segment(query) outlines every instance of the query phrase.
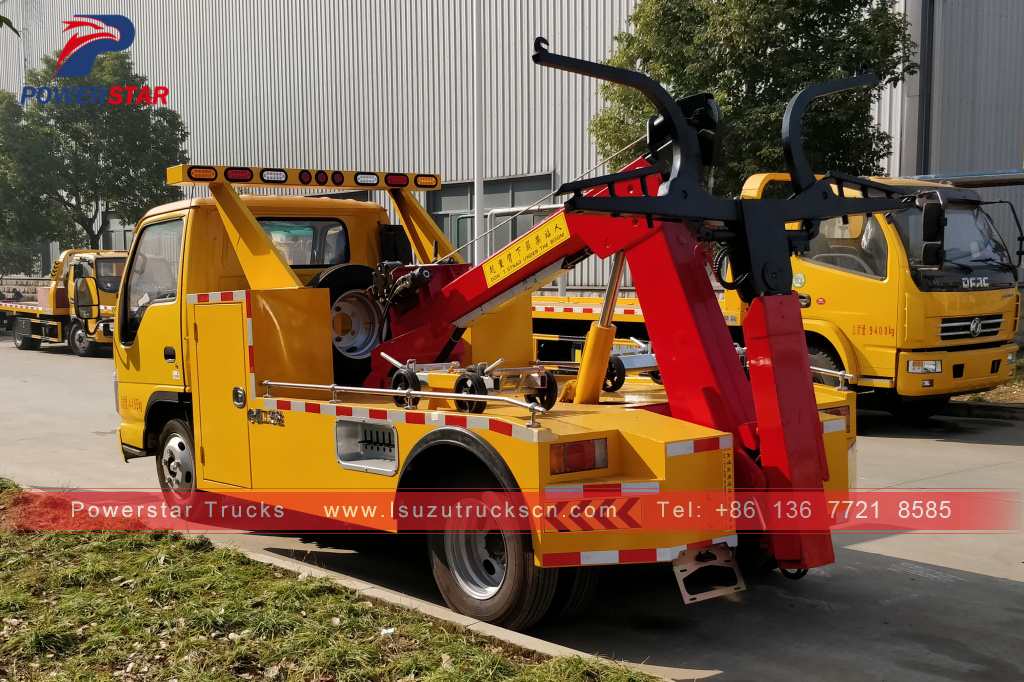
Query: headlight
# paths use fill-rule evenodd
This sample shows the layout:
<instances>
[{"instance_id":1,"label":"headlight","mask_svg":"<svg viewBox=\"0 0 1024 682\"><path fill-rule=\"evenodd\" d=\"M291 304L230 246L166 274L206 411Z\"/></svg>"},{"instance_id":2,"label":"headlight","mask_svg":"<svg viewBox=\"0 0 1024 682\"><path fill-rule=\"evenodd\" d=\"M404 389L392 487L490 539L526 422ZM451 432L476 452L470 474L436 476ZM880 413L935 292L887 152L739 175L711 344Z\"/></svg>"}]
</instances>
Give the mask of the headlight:
<instances>
[{"instance_id":1,"label":"headlight","mask_svg":"<svg viewBox=\"0 0 1024 682\"><path fill-rule=\"evenodd\" d=\"M1016 352L1009 352L1007 358L1007 364L1011 364L1015 363L1016 357Z\"/></svg>"},{"instance_id":2,"label":"headlight","mask_svg":"<svg viewBox=\"0 0 1024 682\"><path fill-rule=\"evenodd\" d=\"M927 373L942 373L942 364L941 360L909 360L907 366L908 373L914 373L918 374Z\"/></svg>"}]
</instances>

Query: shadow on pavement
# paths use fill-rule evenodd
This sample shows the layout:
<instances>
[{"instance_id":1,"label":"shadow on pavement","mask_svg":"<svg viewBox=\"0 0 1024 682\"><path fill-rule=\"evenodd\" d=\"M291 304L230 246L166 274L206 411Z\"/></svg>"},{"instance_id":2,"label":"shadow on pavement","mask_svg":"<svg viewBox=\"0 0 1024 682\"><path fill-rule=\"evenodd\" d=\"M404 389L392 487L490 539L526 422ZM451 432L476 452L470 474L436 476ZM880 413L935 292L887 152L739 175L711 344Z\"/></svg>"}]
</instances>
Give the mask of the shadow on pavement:
<instances>
[{"instance_id":1,"label":"shadow on pavement","mask_svg":"<svg viewBox=\"0 0 1024 682\"><path fill-rule=\"evenodd\" d=\"M814 570L802 581L785 580L777 571L748 580L748 591L685 606L668 564L604 567L595 598L572 620L533 628L529 634L561 645L614 658L663 667L724 671L715 680L828 680L832 682L875 680L925 681L954 680L1018 681L1024 678L1024 583L889 557L845 548L872 536L838 536L836 564ZM383 536L370 533L283 539L267 551L363 580L437 604L443 604L433 584L422 536Z\"/></svg>"},{"instance_id":2,"label":"shadow on pavement","mask_svg":"<svg viewBox=\"0 0 1024 682\"><path fill-rule=\"evenodd\" d=\"M939 416L917 421L901 420L891 416L887 413L868 410L858 410L857 421L858 436L938 440L950 442L991 445L1020 445L1024 440L1020 423L1005 420Z\"/></svg>"}]
</instances>

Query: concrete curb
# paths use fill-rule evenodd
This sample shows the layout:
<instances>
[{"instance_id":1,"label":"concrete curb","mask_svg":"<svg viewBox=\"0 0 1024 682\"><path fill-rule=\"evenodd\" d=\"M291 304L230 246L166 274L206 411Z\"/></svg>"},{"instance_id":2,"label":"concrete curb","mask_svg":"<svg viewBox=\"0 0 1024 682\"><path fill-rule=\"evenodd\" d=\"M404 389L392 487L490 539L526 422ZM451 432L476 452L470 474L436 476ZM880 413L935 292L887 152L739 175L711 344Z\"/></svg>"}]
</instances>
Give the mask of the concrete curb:
<instances>
[{"instance_id":1,"label":"concrete curb","mask_svg":"<svg viewBox=\"0 0 1024 682\"><path fill-rule=\"evenodd\" d=\"M470 617L455 613L447 608L354 578L275 554L238 547L229 541L221 541L212 536L208 536L214 544L238 551L250 559L296 573L301 577L319 577L331 580L354 591L360 596L378 605L395 606L420 612L432 619L453 625L504 645L551 657L576 657L614 663L643 672L669 682L680 680L695 680L716 675L721 671L680 669L645 665L613 660L576 650L486 623Z\"/></svg>"},{"instance_id":2,"label":"concrete curb","mask_svg":"<svg viewBox=\"0 0 1024 682\"><path fill-rule=\"evenodd\" d=\"M941 411L944 416L997 419L1019 421L1024 421L1024 405L1013 403L1000 404L996 403L957 401L952 401Z\"/></svg>"}]
</instances>

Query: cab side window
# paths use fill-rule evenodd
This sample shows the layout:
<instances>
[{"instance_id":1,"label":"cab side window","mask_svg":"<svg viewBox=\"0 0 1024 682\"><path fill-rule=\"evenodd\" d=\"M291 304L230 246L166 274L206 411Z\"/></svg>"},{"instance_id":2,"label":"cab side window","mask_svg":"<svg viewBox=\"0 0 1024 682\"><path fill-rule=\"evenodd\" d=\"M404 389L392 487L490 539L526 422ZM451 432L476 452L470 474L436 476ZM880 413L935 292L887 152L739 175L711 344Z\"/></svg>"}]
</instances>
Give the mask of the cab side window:
<instances>
[{"instance_id":1,"label":"cab side window","mask_svg":"<svg viewBox=\"0 0 1024 682\"><path fill-rule=\"evenodd\" d=\"M144 315L151 305L176 301L177 294L179 266L184 223L182 218L146 225L137 239L138 244L130 265L124 300L119 303L124 323L120 325L122 342L130 343L134 340Z\"/></svg>"},{"instance_id":2,"label":"cab side window","mask_svg":"<svg viewBox=\"0 0 1024 682\"><path fill-rule=\"evenodd\" d=\"M834 218L821 221L818 235L810 243L810 250L802 257L824 266L883 280L887 273L888 248L884 233L875 216L852 215L845 218Z\"/></svg>"}]
</instances>

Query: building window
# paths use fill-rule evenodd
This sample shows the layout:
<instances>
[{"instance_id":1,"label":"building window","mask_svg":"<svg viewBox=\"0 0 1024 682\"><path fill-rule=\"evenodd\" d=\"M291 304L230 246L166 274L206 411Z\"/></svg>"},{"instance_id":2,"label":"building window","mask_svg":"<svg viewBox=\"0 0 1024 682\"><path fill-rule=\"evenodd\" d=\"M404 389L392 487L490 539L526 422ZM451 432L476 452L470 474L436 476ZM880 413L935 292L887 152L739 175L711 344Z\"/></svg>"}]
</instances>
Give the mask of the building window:
<instances>
[{"instance_id":1,"label":"building window","mask_svg":"<svg viewBox=\"0 0 1024 682\"><path fill-rule=\"evenodd\" d=\"M425 193L427 210L452 244L460 248L471 240L473 232L473 182L445 184L441 189ZM533 176L489 180L484 182L484 216L495 209L522 208L540 201L542 205L554 203L553 198L544 199L552 190L553 177L549 174ZM523 215L501 226L485 242L489 253L499 249L524 233L547 215ZM504 215L494 215L488 230L506 222L510 216ZM469 250L465 249L462 254L466 256Z\"/></svg>"}]
</instances>

